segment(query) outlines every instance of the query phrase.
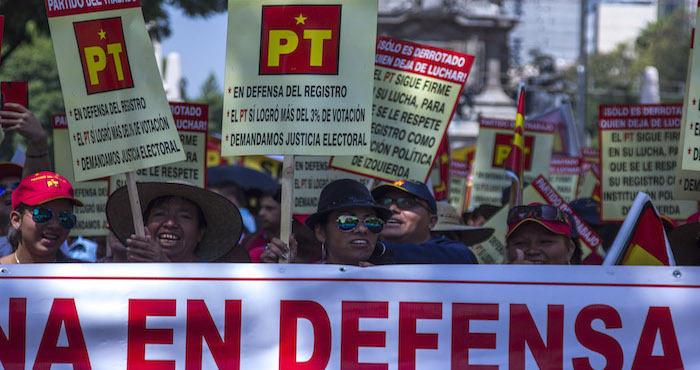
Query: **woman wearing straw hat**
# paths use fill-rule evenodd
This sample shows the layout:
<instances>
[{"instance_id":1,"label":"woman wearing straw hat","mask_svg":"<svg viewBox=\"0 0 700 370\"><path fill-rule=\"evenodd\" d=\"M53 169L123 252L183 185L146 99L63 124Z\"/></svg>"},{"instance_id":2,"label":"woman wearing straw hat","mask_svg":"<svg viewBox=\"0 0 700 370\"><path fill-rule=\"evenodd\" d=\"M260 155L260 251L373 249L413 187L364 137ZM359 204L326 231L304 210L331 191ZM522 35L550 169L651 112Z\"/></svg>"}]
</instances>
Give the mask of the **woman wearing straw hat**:
<instances>
[{"instance_id":1,"label":"woman wearing straw hat","mask_svg":"<svg viewBox=\"0 0 700 370\"><path fill-rule=\"evenodd\" d=\"M75 198L70 182L61 176L52 172L45 171L33 174L24 178L12 194L12 211L10 215L12 226L9 239L14 248L15 252L0 259L0 264L17 264L51 262L56 262L58 257L63 256L58 250L67 238L71 228L75 226L77 221L73 211L73 206L83 206L82 202Z\"/></svg>"},{"instance_id":2,"label":"woman wearing straw hat","mask_svg":"<svg viewBox=\"0 0 700 370\"><path fill-rule=\"evenodd\" d=\"M126 257L128 262L211 262L225 255L233 249L238 249L232 261L239 262L250 262L250 257L245 249L236 246L242 231L242 221L238 209L226 198L213 192L197 187L180 183L146 182L137 184L145 226L145 238L135 235L127 189L123 187L114 192L108 200L106 208L108 222L113 233L126 247Z\"/></svg>"},{"instance_id":3,"label":"woman wearing straw hat","mask_svg":"<svg viewBox=\"0 0 700 370\"><path fill-rule=\"evenodd\" d=\"M351 179L342 179L331 182L323 188L318 202L317 211L306 219L305 224L315 232L316 238L322 243L323 263L367 266L373 264L383 264L390 263L390 258L386 253L382 243L378 241L378 234L382 231L385 221L392 215L391 211L377 204L367 188L359 182ZM296 254L296 240L291 236L289 247L279 239L273 239L261 256L262 262L278 262L282 259L288 259L292 262ZM382 260L373 260L372 256L376 256Z\"/></svg>"}]
</instances>

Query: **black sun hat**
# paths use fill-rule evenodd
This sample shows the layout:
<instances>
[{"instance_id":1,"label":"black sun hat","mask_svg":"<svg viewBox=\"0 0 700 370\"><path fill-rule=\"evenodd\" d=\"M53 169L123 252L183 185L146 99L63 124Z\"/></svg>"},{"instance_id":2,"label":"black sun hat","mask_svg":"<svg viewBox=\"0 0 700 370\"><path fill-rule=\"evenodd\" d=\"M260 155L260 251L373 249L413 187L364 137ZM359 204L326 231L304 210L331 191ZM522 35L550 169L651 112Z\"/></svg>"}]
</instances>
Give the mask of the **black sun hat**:
<instances>
[{"instance_id":1,"label":"black sun hat","mask_svg":"<svg viewBox=\"0 0 700 370\"><path fill-rule=\"evenodd\" d=\"M180 183L158 182L145 182L137 183L142 215L146 210L149 204L155 199L166 196L176 196L192 201L200 208L206 222L206 230L202 239L195 250L195 255L199 258L206 261L214 261L230 252L235 247L237 251L232 260L236 262L249 262L250 258L247 251L241 246L237 245L242 232L242 219L237 207L226 198L211 191L194 186ZM106 207L107 219L111 229L123 244L130 235L134 234L134 227L131 215L131 207L126 187L120 187L109 197Z\"/></svg>"},{"instance_id":2,"label":"black sun hat","mask_svg":"<svg viewBox=\"0 0 700 370\"><path fill-rule=\"evenodd\" d=\"M368 207L374 209L377 213L379 217L385 221L391 217L393 212L386 208L376 203L368 189L358 181L350 179L340 179L327 184L322 190L320 195L316 213L312 214L305 220L305 224L312 229L330 213L339 209L353 207Z\"/></svg>"}]
</instances>

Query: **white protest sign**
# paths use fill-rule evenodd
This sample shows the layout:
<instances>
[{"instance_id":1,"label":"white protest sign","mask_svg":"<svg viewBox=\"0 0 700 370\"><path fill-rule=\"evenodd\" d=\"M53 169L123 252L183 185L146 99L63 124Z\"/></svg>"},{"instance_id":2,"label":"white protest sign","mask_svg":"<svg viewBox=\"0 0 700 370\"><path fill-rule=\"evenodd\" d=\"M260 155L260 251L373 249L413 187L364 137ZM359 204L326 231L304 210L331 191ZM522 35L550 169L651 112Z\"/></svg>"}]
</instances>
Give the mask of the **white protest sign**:
<instances>
[{"instance_id":1,"label":"white protest sign","mask_svg":"<svg viewBox=\"0 0 700 370\"><path fill-rule=\"evenodd\" d=\"M229 0L224 109L222 128L222 155L288 154L303 155L345 155L363 153L369 151L369 135L371 119L371 94L374 47L376 28L367 24L376 25L377 0L328 0L314 1L312 5L299 0L252 1Z\"/></svg>"},{"instance_id":2,"label":"white protest sign","mask_svg":"<svg viewBox=\"0 0 700 370\"><path fill-rule=\"evenodd\" d=\"M507 176L503 167L504 161L510 152L515 121L481 118L480 123L479 134L477 140L475 159L473 170L473 184L469 203L469 207L476 207L482 204L501 205L503 191L511 185L511 178ZM524 179L525 183L530 183L539 175L548 176L552 152L553 135L555 126L551 123L532 121L524 121L524 152L525 156Z\"/></svg>"},{"instance_id":3,"label":"white protest sign","mask_svg":"<svg viewBox=\"0 0 700 370\"><path fill-rule=\"evenodd\" d=\"M53 115L53 132L54 166L55 172L66 178L74 188L74 196L84 203L84 207L74 207L73 211L77 217L77 222L70 232L70 236L105 236L109 234L105 210L106 204L109 194L109 183L107 179L98 179L89 181L77 182L73 175L73 171L67 120L65 115Z\"/></svg>"},{"instance_id":4,"label":"white protest sign","mask_svg":"<svg viewBox=\"0 0 700 370\"><path fill-rule=\"evenodd\" d=\"M549 182L566 201L569 202L575 199L578 192L578 187L581 171L581 157L556 156L558 157L552 157L550 165L550 173Z\"/></svg>"},{"instance_id":5,"label":"white protest sign","mask_svg":"<svg viewBox=\"0 0 700 370\"><path fill-rule=\"evenodd\" d=\"M363 156L359 155L334 158L331 163L332 167L366 175L384 181L392 182L398 179L412 179L426 183L446 131L474 60L473 56L452 51L380 36L377 41L374 74L374 97L372 109L372 130L370 153Z\"/></svg>"},{"instance_id":6,"label":"white protest sign","mask_svg":"<svg viewBox=\"0 0 700 370\"><path fill-rule=\"evenodd\" d=\"M189 184L203 188L206 186L206 170L207 162L206 143L208 131L208 104L170 102L170 107L183 149L187 158L183 161L137 170L135 176L136 182L163 182L174 181ZM122 175L110 176L110 189L112 193L120 187L126 186L126 178Z\"/></svg>"},{"instance_id":7,"label":"white protest sign","mask_svg":"<svg viewBox=\"0 0 700 370\"><path fill-rule=\"evenodd\" d=\"M73 156L73 170L77 182L184 160L185 156L168 105L152 47L141 12L139 0L113 1L69 1L47 0L46 6L67 115L70 145Z\"/></svg>"},{"instance_id":8,"label":"white protest sign","mask_svg":"<svg viewBox=\"0 0 700 370\"><path fill-rule=\"evenodd\" d=\"M673 219L683 220L698 210L697 202L675 199L672 192L675 181L676 158L678 152L682 106L678 104L660 104L656 105L601 105L599 115L599 130L601 150L601 221L624 221L638 191L646 193L650 196L659 212Z\"/></svg>"},{"instance_id":9,"label":"white protest sign","mask_svg":"<svg viewBox=\"0 0 700 370\"><path fill-rule=\"evenodd\" d=\"M131 368L272 369L314 368L321 369L361 368L373 364L390 369L463 369L478 365L504 369L566 368L617 368L694 369L700 367L700 353L697 349L700 271L694 267L546 266L388 266L368 268L326 265L264 265L194 264L55 264L47 265L9 265L0 285L0 312L3 340L0 361L5 368L65 368L106 370Z\"/></svg>"},{"instance_id":10,"label":"white protest sign","mask_svg":"<svg viewBox=\"0 0 700 370\"><path fill-rule=\"evenodd\" d=\"M323 188L329 183L336 180L348 178L356 180L369 187L372 181L370 178L341 171L329 168L330 157L304 156L295 156L295 168L294 189L293 214L298 215L309 215L317 212L318 199Z\"/></svg>"}]
</instances>

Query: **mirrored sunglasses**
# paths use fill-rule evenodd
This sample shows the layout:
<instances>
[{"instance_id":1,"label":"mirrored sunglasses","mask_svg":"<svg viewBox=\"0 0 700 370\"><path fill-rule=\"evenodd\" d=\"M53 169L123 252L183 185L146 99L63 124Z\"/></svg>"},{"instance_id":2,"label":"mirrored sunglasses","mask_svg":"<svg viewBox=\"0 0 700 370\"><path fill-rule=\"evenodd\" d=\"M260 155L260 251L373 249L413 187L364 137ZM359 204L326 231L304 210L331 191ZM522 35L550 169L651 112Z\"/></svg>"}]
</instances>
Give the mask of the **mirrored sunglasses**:
<instances>
[{"instance_id":1,"label":"mirrored sunglasses","mask_svg":"<svg viewBox=\"0 0 700 370\"><path fill-rule=\"evenodd\" d=\"M365 226L370 232L377 233L381 232L383 230L384 222L382 219L375 217L370 217L362 219L355 216L342 215L337 218L337 226L339 230L344 231L350 231L354 229L358 226L360 222L363 222Z\"/></svg>"},{"instance_id":2,"label":"mirrored sunglasses","mask_svg":"<svg viewBox=\"0 0 700 370\"><path fill-rule=\"evenodd\" d=\"M42 224L50 221L54 214L53 210L46 208L40 207L32 210L31 212L33 221L38 224ZM64 211L58 214L57 217L59 224L64 228L69 230L73 228L77 222L77 218L72 212Z\"/></svg>"},{"instance_id":3,"label":"mirrored sunglasses","mask_svg":"<svg viewBox=\"0 0 700 370\"><path fill-rule=\"evenodd\" d=\"M19 182L15 182L17 183L10 184L0 185L0 195L2 195L6 193L6 192L10 193L15 190L19 186Z\"/></svg>"},{"instance_id":4,"label":"mirrored sunglasses","mask_svg":"<svg viewBox=\"0 0 700 370\"><path fill-rule=\"evenodd\" d=\"M566 216L557 206L542 204L540 205L526 205L513 207L509 212L507 221L508 225L514 225L526 219L531 216L540 221L551 221L567 223Z\"/></svg>"}]
</instances>

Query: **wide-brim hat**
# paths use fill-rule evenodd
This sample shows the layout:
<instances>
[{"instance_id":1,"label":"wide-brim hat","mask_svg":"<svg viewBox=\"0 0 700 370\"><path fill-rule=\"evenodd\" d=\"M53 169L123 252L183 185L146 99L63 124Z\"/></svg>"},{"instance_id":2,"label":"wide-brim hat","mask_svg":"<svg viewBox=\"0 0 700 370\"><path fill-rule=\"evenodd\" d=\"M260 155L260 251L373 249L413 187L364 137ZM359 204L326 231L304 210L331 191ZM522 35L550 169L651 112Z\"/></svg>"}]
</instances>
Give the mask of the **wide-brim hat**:
<instances>
[{"instance_id":1,"label":"wide-brim hat","mask_svg":"<svg viewBox=\"0 0 700 370\"><path fill-rule=\"evenodd\" d=\"M386 222L393 214L392 211L376 203L372 195L366 187L356 180L348 179L340 179L327 184L323 189L320 195L317 207L317 212L311 215L305 220L305 224L313 230L315 225L327 217L327 215L336 210L353 207L366 207L374 209L379 217Z\"/></svg>"},{"instance_id":2,"label":"wide-brim hat","mask_svg":"<svg viewBox=\"0 0 700 370\"><path fill-rule=\"evenodd\" d=\"M145 213L148 206L154 199L166 196L176 196L192 201L200 208L207 224L205 233L195 250L195 255L199 258L206 261L214 261L235 249L231 260L237 262L249 262L250 258L248 252L238 244L243 228L242 219L237 207L226 198L216 193L195 186L178 183L154 182L136 183L141 206L141 214ZM130 235L134 234L134 229L129 198L126 187L120 187L109 197L106 207L107 219L111 229L123 244Z\"/></svg>"},{"instance_id":3,"label":"wide-brim hat","mask_svg":"<svg viewBox=\"0 0 700 370\"><path fill-rule=\"evenodd\" d=\"M437 209L438 221L431 231L439 232L446 231L459 233L460 241L468 245L477 244L488 240L493 234L495 230L493 228L470 226L463 224L460 216L455 208L449 204L444 202L437 202Z\"/></svg>"},{"instance_id":4,"label":"wide-brim hat","mask_svg":"<svg viewBox=\"0 0 700 370\"><path fill-rule=\"evenodd\" d=\"M700 245L699 241L700 231L700 223L694 222L677 227L668 234L669 243L673 254L675 263L678 265L687 265L696 266L700 265Z\"/></svg>"}]
</instances>

